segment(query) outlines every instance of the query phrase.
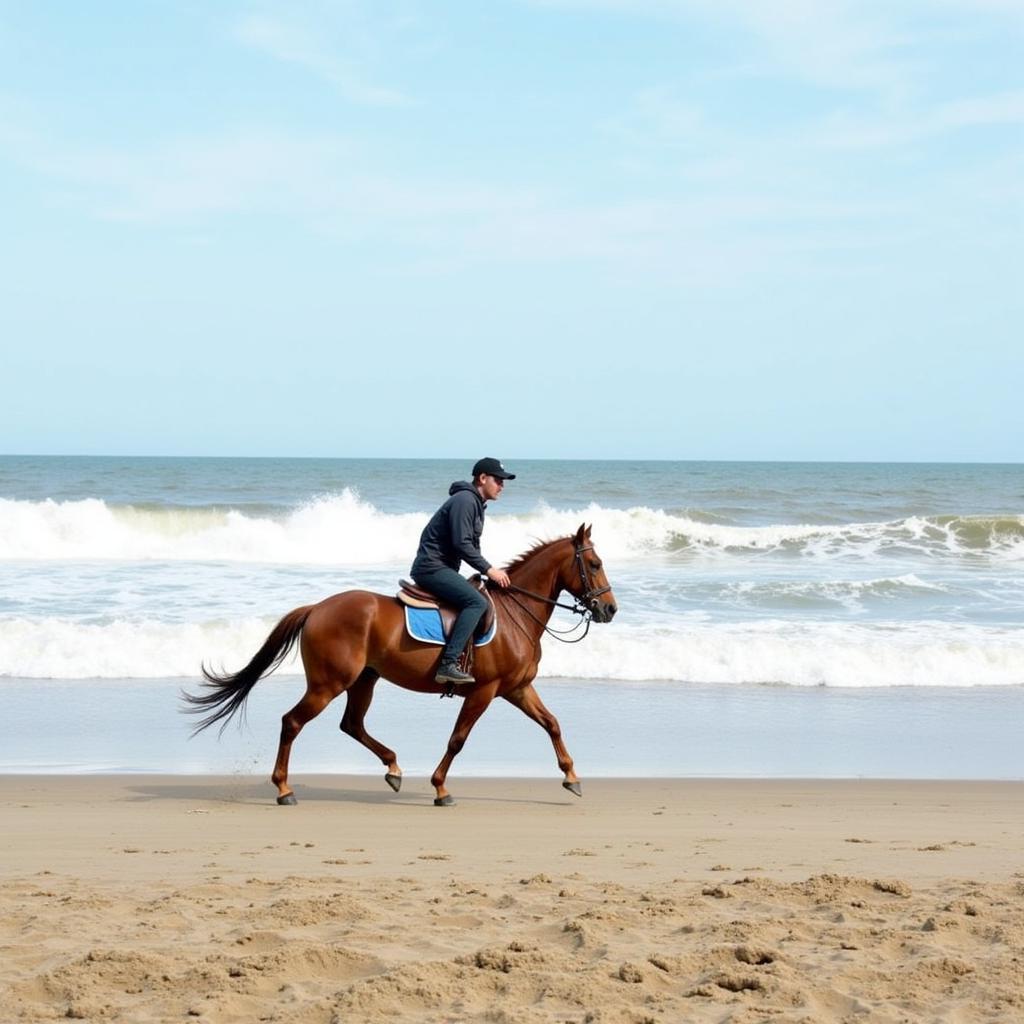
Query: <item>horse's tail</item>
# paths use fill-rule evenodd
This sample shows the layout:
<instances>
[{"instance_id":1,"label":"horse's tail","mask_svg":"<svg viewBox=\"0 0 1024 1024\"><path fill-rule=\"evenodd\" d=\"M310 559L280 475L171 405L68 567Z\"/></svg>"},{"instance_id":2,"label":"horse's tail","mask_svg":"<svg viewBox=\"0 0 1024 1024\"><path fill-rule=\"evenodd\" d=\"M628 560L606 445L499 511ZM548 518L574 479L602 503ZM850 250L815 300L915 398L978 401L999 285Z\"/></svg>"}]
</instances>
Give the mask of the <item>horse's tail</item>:
<instances>
[{"instance_id":1,"label":"horse's tail","mask_svg":"<svg viewBox=\"0 0 1024 1024\"><path fill-rule=\"evenodd\" d=\"M314 605L298 608L285 615L274 628L263 645L244 668L233 674L219 674L207 669L205 664L200 667L207 682L203 686L207 692L195 695L183 690L182 695L188 706L182 709L187 713L200 714L208 712L193 731L193 736L219 721L223 732L231 718L240 710L244 710L244 704L251 690L260 679L274 671L282 663L297 639Z\"/></svg>"}]
</instances>

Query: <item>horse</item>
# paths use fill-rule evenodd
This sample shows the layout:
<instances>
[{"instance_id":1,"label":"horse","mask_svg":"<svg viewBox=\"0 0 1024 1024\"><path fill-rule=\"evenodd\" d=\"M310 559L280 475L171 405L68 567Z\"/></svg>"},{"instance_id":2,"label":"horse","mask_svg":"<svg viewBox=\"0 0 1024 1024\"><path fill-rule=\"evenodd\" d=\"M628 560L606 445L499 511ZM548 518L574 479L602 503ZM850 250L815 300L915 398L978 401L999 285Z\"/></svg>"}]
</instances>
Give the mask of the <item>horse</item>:
<instances>
[{"instance_id":1,"label":"horse","mask_svg":"<svg viewBox=\"0 0 1024 1024\"><path fill-rule=\"evenodd\" d=\"M379 677L417 693L451 695L451 689L434 681L439 648L412 639L405 630L403 606L396 598L354 589L290 611L278 623L250 662L238 672L218 674L202 666L204 693L183 693L186 713L203 714L192 736L221 721L221 735L231 718L241 709L255 684L279 666L298 639L307 683L305 695L283 716L277 756L271 779L278 791L277 804L292 805L298 801L288 781L290 749L301 730L343 692L347 703L339 728L371 751L386 768L385 780L397 793L403 776L395 753L369 734L363 724ZM591 527L581 524L575 535L537 544L506 567L511 583L508 588L492 588L499 630L493 640L476 651L473 672L476 682L457 687L463 702L444 754L431 777L437 807L455 804L446 786L447 773L476 722L497 696L506 700L548 731L566 789L578 797L583 793L555 716L544 706L533 685L541 657L540 640L544 632L554 633L547 624L555 606L568 607L586 622L610 623L618 608L602 562L591 541ZM564 591L575 599L573 607L557 601Z\"/></svg>"}]
</instances>

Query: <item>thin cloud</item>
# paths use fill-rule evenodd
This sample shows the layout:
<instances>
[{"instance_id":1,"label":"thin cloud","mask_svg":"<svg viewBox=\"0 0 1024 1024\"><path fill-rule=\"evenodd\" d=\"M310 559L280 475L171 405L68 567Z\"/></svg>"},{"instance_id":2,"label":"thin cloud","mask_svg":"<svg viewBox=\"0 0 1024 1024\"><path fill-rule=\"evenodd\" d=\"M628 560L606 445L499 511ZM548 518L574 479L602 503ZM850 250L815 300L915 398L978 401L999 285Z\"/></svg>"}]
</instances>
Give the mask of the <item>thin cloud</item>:
<instances>
[{"instance_id":1,"label":"thin cloud","mask_svg":"<svg viewBox=\"0 0 1024 1024\"><path fill-rule=\"evenodd\" d=\"M234 37L244 44L279 61L299 67L328 83L350 102L364 106L395 107L412 105L411 98L396 90L380 86L366 80L353 61L331 51L321 43L313 33L296 25L263 15L251 15L242 19L235 27Z\"/></svg>"},{"instance_id":2,"label":"thin cloud","mask_svg":"<svg viewBox=\"0 0 1024 1024\"><path fill-rule=\"evenodd\" d=\"M58 186L64 202L79 207L87 216L146 227L197 226L223 216L323 209L351 160L352 147L340 137L296 137L261 131L236 131L219 137L166 139L148 146L127 147L57 143L46 133L22 120L11 130L0 132L0 149L11 162Z\"/></svg>"},{"instance_id":3,"label":"thin cloud","mask_svg":"<svg viewBox=\"0 0 1024 1024\"><path fill-rule=\"evenodd\" d=\"M650 273L712 285L730 280L740 267L777 266L787 252L804 267L808 239L786 229L793 215L838 223L849 219L843 206L814 208L805 197L764 198L736 183L736 190L700 191L686 198L638 199L627 195L588 203L549 189L381 173L370 156L355 142L334 136L308 137L243 131L219 138L176 139L142 149L58 146L21 130L14 152L18 162L57 185L64 200L100 219L148 229L202 232L230 219L284 217L313 233L349 244L369 239L399 245L397 264L448 272L479 263L587 263L634 275Z\"/></svg>"},{"instance_id":4,"label":"thin cloud","mask_svg":"<svg viewBox=\"0 0 1024 1024\"><path fill-rule=\"evenodd\" d=\"M820 143L827 147L851 150L901 146L951 133L978 128L1024 124L1024 91L1009 91L988 96L965 98L915 110L889 114L874 114L870 116L832 115L819 134Z\"/></svg>"},{"instance_id":5,"label":"thin cloud","mask_svg":"<svg viewBox=\"0 0 1024 1024\"><path fill-rule=\"evenodd\" d=\"M907 54L913 39L889 8L845 0L781 0L772 4L755 0L527 0L532 6L607 11L627 16L713 25L732 30L756 48L736 69L736 74L753 77L789 77L831 88L868 91L890 97L905 94L915 69Z\"/></svg>"},{"instance_id":6,"label":"thin cloud","mask_svg":"<svg viewBox=\"0 0 1024 1024\"><path fill-rule=\"evenodd\" d=\"M703 136L707 129L707 117L699 105L680 95L678 90L663 85L642 90L634 96L628 110L605 120L603 127L608 133L626 143L655 141L668 146L687 146Z\"/></svg>"},{"instance_id":7,"label":"thin cloud","mask_svg":"<svg viewBox=\"0 0 1024 1024\"><path fill-rule=\"evenodd\" d=\"M1024 121L1024 91L1012 91L984 97L964 99L946 104L936 110L935 120L939 128L959 128L998 124L1012 124Z\"/></svg>"}]
</instances>

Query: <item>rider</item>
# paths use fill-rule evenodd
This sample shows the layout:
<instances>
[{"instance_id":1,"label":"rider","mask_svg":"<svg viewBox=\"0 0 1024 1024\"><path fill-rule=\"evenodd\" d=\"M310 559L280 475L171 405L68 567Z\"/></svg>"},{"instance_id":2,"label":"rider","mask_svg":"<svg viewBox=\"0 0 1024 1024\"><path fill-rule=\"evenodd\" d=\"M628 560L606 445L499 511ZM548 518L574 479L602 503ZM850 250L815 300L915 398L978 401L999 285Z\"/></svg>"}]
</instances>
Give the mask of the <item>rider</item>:
<instances>
[{"instance_id":1,"label":"rider","mask_svg":"<svg viewBox=\"0 0 1024 1024\"><path fill-rule=\"evenodd\" d=\"M434 681L447 684L469 684L476 680L457 666L457 659L468 643L487 607L487 598L458 572L462 560L503 588L510 585L508 574L502 569L494 567L480 553L480 539L484 523L486 501L499 498L506 480L515 480L515 474L508 473L498 459L482 458L472 468L472 482L456 481L449 488L449 497L432 517L423 531L411 572L416 584L459 611L442 653Z\"/></svg>"}]
</instances>

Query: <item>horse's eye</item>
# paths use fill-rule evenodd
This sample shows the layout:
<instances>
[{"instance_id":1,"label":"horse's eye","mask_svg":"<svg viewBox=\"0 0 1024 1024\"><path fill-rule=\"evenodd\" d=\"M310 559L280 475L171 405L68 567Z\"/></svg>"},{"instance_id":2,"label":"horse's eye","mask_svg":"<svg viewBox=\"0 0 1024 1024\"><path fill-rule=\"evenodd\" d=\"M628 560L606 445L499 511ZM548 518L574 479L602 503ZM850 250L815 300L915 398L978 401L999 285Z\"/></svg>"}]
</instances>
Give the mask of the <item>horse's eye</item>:
<instances>
[{"instance_id":1,"label":"horse's eye","mask_svg":"<svg viewBox=\"0 0 1024 1024\"><path fill-rule=\"evenodd\" d=\"M591 565L593 571L596 572L600 571L603 565L599 562L592 562Z\"/></svg>"}]
</instances>

